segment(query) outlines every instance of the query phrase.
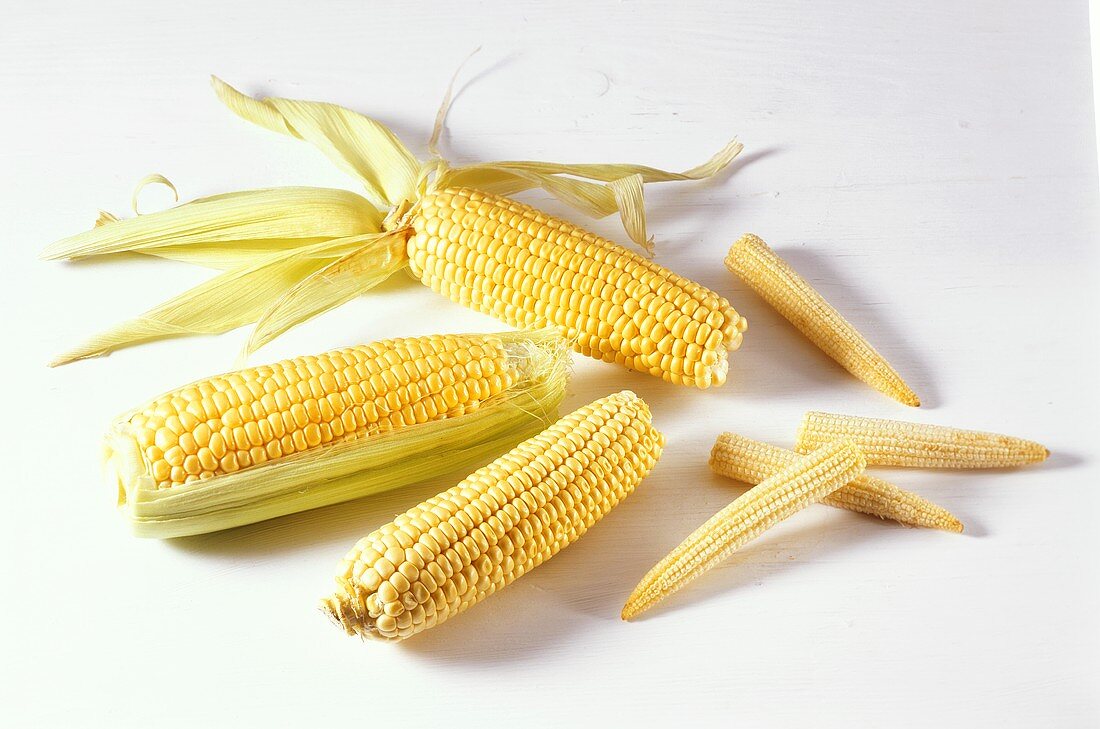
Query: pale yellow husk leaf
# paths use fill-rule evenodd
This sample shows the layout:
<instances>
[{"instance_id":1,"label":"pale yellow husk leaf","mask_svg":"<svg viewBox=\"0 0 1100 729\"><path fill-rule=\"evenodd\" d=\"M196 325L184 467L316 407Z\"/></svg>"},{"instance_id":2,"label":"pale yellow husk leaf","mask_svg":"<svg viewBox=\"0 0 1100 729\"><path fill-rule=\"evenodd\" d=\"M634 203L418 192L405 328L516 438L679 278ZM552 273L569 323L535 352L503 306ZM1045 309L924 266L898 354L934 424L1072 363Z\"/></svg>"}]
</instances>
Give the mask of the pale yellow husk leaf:
<instances>
[{"instance_id":1,"label":"pale yellow husk leaf","mask_svg":"<svg viewBox=\"0 0 1100 729\"><path fill-rule=\"evenodd\" d=\"M254 352L294 326L347 302L380 283L406 265L405 240L404 235L380 233L360 237L349 252L305 277L276 300L259 318L241 355L241 362Z\"/></svg>"},{"instance_id":2,"label":"pale yellow husk leaf","mask_svg":"<svg viewBox=\"0 0 1100 729\"><path fill-rule=\"evenodd\" d=\"M323 188L288 187L230 193L200 199L158 212L103 224L50 245L41 253L44 259L74 259L124 252L155 253L157 248L215 244L230 251L240 244L255 241L279 241L288 247L300 247L328 240L380 231L382 215L361 196L349 191Z\"/></svg>"},{"instance_id":3,"label":"pale yellow husk leaf","mask_svg":"<svg viewBox=\"0 0 1100 729\"><path fill-rule=\"evenodd\" d=\"M581 212L599 218L618 211L631 240L649 252L640 188L633 194L633 181L619 184L632 192L629 197L609 184L639 175L642 182L701 180L719 173L740 153L744 146L734 139L704 163L683 172L671 172L643 165L627 164L571 164L550 162L508 161L452 167L438 158L417 164L420 176L432 170L436 175L435 188L462 186L499 194L509 194L538 187ZM410 171L411 152L380 122L337 105L274 98L252 99L215 77L213 83L216 94L236 115L271 130L306 140L318 147L340 167L362 180L371 199L377 201L380 191L387 207L397 206L402 199L414 201L418 174ZM445 119L451 95L449 89L437 119L431 145L433 152ZM350 132L375 141L373 146L350 143L342 136ZM392 183L384 189L379 180L388 180Z\"/></svg>"},{"instance_id":4,"label":"pale yellow husk leaf","mask_svg":"<svg viewBox=\"0 0 1100 729\"><path fill-rule=\"evenodd\" d=\"M274 131L308 141L319 149L341 169L360 179L366 189L368 198L379 208L389 208L411 197L421 164L392 131L378 121L333 104L274 98L258 100L240 93L216 77L212 77L213 87L220 100L233 112L245 119Z\"/></svg>"},{"instance_id":5,"label":"pale yellow husk leaf","mask_svg":"<svg viewBox=\"0 0 1100 729\"><path fill-rule=\"evenodd\" d=\"M346 280L334 281L330 287L323 278L309 288L313 296L309 306L303 306L293 293L327 268L332 258L309 254L340 250L346 243L346 238L311 245L304 249L290 249L259 258L254 262L222 273L157 306L138 317L121 323L95 335L52 360L49 366L58 366L80 359L102 355L136 343L197 334L219 334L258 320L265 321L258 341L265 342L295 325L348 299ZM359 290L379 282L404 265L404 259L394 262L391 257L383 257L385 261L367 277L358 282ZM259 346L251 341L245 348L249 353Z\"/></svg>"},{"instance_id":6,"label":"pale yellow husk leaf","mask_svg":"<svg viewBox=\"0 0 1100 729\"><path fill-rule=\"evenodd\" d=\"M102 354L137 343L169 337L215 333L260 321L243 353L244 357L281 333L362 293L405 264L397 244L423 194L442 187L465 186L499 194L541 188L573 208L598 218L618 211L629 237L649 253L654 249L646 227L643 186L647 182L698 180L718 174L741 152L742 144L732 141L705 163L679 173L641 165L504 161L454 168L437 155L422 162L381 122L332 104L276 98L253 99L215 78L215 93L236 115L268 129L308 141L364 184L365 197L348 191L300 187L219 194L124 221L102 212L94 228L50 245L42 255L48 259L74 259L129 251L207 266L225 272L132 320L111 328L57 358L53 365ZM134 198L145 184L158 183L175 187L163 176L151 175L140 182ZM440 110L432 150L446 115L446 103Z\"/></svg>"}]
</instances>

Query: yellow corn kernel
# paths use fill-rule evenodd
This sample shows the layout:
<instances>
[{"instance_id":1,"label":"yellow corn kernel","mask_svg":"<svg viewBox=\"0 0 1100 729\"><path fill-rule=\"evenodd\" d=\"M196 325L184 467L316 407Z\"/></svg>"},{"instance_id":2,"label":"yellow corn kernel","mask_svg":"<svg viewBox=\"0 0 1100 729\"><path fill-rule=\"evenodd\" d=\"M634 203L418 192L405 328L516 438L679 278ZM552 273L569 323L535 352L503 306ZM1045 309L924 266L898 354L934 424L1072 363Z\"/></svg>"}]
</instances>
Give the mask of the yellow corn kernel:
<instances>
[{"instance_id":1,"label":"yellow corn kernel","mask_svg":"<svg viewBox=\"0 0 1100 729\"><path fill-rule=\"evenodd\" d=\"M380 382L403 365L431 354L451 353L478 345L485 353L480 359L493 360L502 373L489 397L512 387L518 377L515 361L510 362L503 341L493 337L444 335L416 338L384 340L371 347L352 347L315 356L307 356L218 376L161 396L130 417L128 424L139 440L152 438L165 453L164 459L169 466L183 465L185 473L196 473L186 459L197 452L199 438L210 439L210 422L198 422L187 410L197 404L210 419L234 424L232 439L226 443L234 453L249 453L252 464L267 457L259 453L273 442L287 442L276 435L266 419L286 412L292 415L284 435L290 435L294 448L283 455L315 448L331 438L331 425L348 415L348 404L336 412L325 399L323 408L312 398L279 410L274 393L335 390L335 380L327 370L341 373L345 392L352 385L362 385L367 381L360 373L360 365L383 367L378 378ZM409 387L379 385L390 400L381 400L383 407L372 412L372 418L345 435L357 437L376 429L378 422L410 406L431 399L436 418L452 417L471 401L465 388L461 399L454 387L434 391L425 385L414 400ZM226 399L216 400L215 393L235 382L240 405L233 408ZM171 412L167 418L151 418L143 414L148 409ZM159 486L167 489L181 484L166 479ZM148 464L153 471L164 472L157 462ZM203 395L198 386L205 384L210 394ZM323 439L321 425L325 426L330 438ZM220 467L211 468L215 475L226 472ZM457 369L465 378L470 369ZM470 376L475 382L486 378Z\"/></svg>"},{"instance_id":2,"label":"yellow corn kernel","mask_svg":"<svg viewBox=\"0 0 1100 729\"><path fill-rule=\"evenodd\" d=\"M612 242L518 202L478 191L459 188L424 195L411 223L414 232L406 246L412 271L427 285L455 301L521 327L555 326L579 353L661 376L666 381L703 388L724 383L728 369L727 352L740 346L747 323L724 298Z\"/></svg>"},{"instance_id":3,"label":"yellow corn kernel","mask_svg":"<svg viewBox=\"0 0 1100 729\"><path fill-rule=\"evenodd\" d=\"M702 525L648 572L631 594L622 611L622 618L627 621L647 610L707 571L727 556L783 519L845 486L861 474L866 465L863 456L851 442L839 441L827 445L781 469L749 490Z\"/></svg>"},{"instance_id":4,"label":"yellow corn kernel","mask_svg":"<svg viewBox=\"0 0 1100 729\"><path fill-rule=\"evenodd\" d=\"M919 406L920 400L893 368L850 323L762 240L755 235L746 234L733 244L725 260L726 267L743 281L824 352L855 376L877 390L906 405Z\"/></svg>"},{"instance_id":5,"label":"yellow corn kernel","mask_svg":"<svg viewBox=\"0 0 1100 729\"><path fill-rule=\"evenodd\" d=\"M1005 435L958 429L951 427L810 411L804 417L797 433L796 450L805 453L827 442L841 438L853 440L863 451L870 465L928 468L963 469L1012 467L1040 462L1049 457L1049 451L1039 443Z\"/></svg>"},{"instance_id":6,"label":"yellow corn kernel","mask_svg":"<svg viewBox=\"0 0 1100 729\"><path fill-rule=\"evenodd\" d=\"M424 502L359 541L340 564L336 592L322 601L321 608L350 634L398 641L445 621L504 587L569 545L631 492L655 465L664 443L661 434L653 428L647 405L633 393L625 390L582 407L441 494Z\"/></svg>"},{"instance_id":7,"label":"yellow corn kernel","mask_svg":"<svg viewBox=\"0 0 1100 729\"><path fill-rule=\"evenodd\" d=\"M901 489L883 480L864 474L821 500L823 504L893 520L909 526L931 528L954 532L963 532L963 524L948 511L916 494ZM750 484L758 484L779 470L795 463L799 457L798 453L730 433L723 433L717 438L711 453L710 466L715 473Z\"/></svg>"},{"instance_id":8,"label":"yellow corn kernel","mask_svg":"<svg viewBox=\"0 0 1100 729\"><path fill-rule=\"evenodd\" d=\"M177 536L233 526L359 496L453 470L457 461L482 462L552 420L567 377L565 342L551 329L495 335L446 335L388 340L280 362L209 378L166 394L120 417L107 432L105 454L110 480L119 490L119 501L138 533L147 536ZM376 396L369 409L355 403L366 388ZM433 432L439 439L436 449L431 442ZM438 373L446 371L446 387Z\"/></svg>"}]
</instances>

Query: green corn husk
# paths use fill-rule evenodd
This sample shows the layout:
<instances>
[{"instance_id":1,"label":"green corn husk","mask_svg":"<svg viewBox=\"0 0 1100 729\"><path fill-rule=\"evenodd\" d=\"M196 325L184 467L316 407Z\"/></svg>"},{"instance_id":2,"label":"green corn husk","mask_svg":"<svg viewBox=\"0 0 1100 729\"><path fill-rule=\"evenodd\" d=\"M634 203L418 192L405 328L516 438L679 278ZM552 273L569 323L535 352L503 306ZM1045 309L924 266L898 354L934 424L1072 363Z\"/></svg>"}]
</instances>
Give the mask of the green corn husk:
<instances>
[{"instance_id":1,"label":"green corn husk","mask_svg":"<svg viewBox=\"0 0 1100 729\"><path fill-rule=\"evenodd\" d=\"M137 537L167 538L207 533L350 500L428 480L456 470L468 470L481 465L555 422L569 376L569 353L565 341L553 330L497 334L526 377L508 390L466 414L330 444L239 471L168 488L157 487L128 423L133 410L118 417L105 438L104 460L107 482L118 489L118 505Z\"/></svg>"}]
</instances>

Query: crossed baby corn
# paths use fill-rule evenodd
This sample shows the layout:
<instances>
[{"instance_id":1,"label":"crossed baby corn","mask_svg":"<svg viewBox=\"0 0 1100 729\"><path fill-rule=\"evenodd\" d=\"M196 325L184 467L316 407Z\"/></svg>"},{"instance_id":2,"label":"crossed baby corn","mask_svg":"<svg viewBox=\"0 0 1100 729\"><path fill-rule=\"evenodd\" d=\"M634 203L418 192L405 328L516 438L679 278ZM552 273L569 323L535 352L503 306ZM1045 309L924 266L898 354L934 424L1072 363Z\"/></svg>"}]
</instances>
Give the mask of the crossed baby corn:
<instances>
[{"instance_id":1,"label":"crossed baby corn","mask_svg":"<svg viewBox=\"0 0 1100 729\"><path fill-rule=\"evenodd\" d=\"M864 474L823 498L822 503L835 507L893 520L909 526L932 528L955 532L963 531L963 524L948 511L916 494L903 490L884 480ZM798 453L727 432L718 436L711 452L710 465L714 473L756 486L781 469L796 464L800 458Z\"/></svg>"},{"instance_id":2,"label":"crossed baby corn","mask_svg":"<svg viewBox=\"0 0 1100 729\"><path fill-rule=\"evenodd\" d=\"M993 468L1044 461L1049 452L1037 443L1000 435L940 426L809 412L799 428L795 453L731 433L718 435L709 463L716 473L755 485L695 531L647 573L631 595L621 613L624 620L632 619L696 578L767 529L810 504L821 501L832 506L892 519L902 524L962 532L963 524L945 509L862 472L867 465L882 465L942 468Z\"/></svg>"}]
</instances>

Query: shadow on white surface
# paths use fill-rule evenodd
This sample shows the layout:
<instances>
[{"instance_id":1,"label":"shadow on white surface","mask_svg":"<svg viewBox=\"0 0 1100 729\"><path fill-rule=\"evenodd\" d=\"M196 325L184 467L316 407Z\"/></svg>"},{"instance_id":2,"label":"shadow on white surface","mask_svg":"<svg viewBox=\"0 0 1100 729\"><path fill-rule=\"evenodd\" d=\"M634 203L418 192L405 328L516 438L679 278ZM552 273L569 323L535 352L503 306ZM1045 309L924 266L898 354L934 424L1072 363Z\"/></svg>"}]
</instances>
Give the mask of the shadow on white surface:
<instances>
[{"instance_id":1,"label":"shadow on white surface","mask_svg":"<svg viewBox=\"0 0 1100 729\"><path fill-rule=\"evenodd\" d=\"M461 99L468 89L483 79L496 73L513 64L522 54L518 51L512 51L494 61L489 65L464 80L458 77L456 87L452 90L451 107L457 107ZM452 136L450 132L449 126L444 126L438 144L440 150L444 157L453 162L465 159L480 162L488 161L476 155L465 155L461 150L457 153L451 151ZM438 93L442 102L446 88L441 86ZM411 139L402 138L408 145ZM478 52L472 48L471 52Z\"/></svg>"},{"instance_id":2,"label":"shadow on white surface","mask_svg":"<svg viewBox=\"0 0 1100 729\"><path fill-rule=\"evenodd\" d=\"M787 394L796 394L809 402L816 392L826 390L841 392L846 388L867 389L866 385L855 378L808 339L740 280L734 279L731 301L741 314L748 318L749 326L742 349L730 355L730 388L737 391L737 396L763 401ZM860 294L858 287L848 283L854 275L842 276L824 253L805 250L776 247L777 252L814 286L847 318L881 351L892 352L887 358L917 390L925 410L932 408L938 400L927 367L901 334L887 323L868 315L867 297ZM839 282L827 287L818 287L822 279Z\"/></svg>"},{"instance_id":3,"label":"shadow on white surface","mask_svg":"<svg viewBox=\"0 0 1100 729\"><path fill-rule=\"evenodd\" d=\"M823 528L820 523L809 523L785 528L782 534L766 534L729 557L716 567L636 619L639 622L660 617L667 611L687 609L716 600L730 600L738 593L765 584L777 586L785 580L813 581L817 563L834 561L846 554L864 548L869 541L896 539L899 531L911 531L897 523L851 514L835 514L830 517L851 519L852 526Z\"/></svg>"},{"instance_id":4,"label":"shadow on white surface","mask_svg":"<svg viewBox=\"0 0 1100 729\"><path fill-rule=\"evenodd\" d=\"M806 248L795 248L778 245L775 250L838 310L898 371L901 375L917 392L921 400L921 407L927 410L937 407L939 400L930 368L920 355L917 347L893 324L877 314L872 296L860 287L856 270L846 270L825 251L812 251ZM797 336L803 336L788 323L788 327ZM882 292L881 298L889 298L889 292ZM829 281L828 287L820 284L824 281ZM834 368L840 366L830 360Z\"/></svg>"},{"instance_id":5,"label":"shadow on white surface","mask_svg":"<svg viewBox=\"0 0 1100 729\"><path fill-rule=\"evenodd\" d=\"M716 210L724 214L741 206L745 200L737 195L738 175L746 168L760 161L787 152L786 146L774 145L764 148L743 152L723 170L713 177L705 180L676 183L655 183L646 187L647 207L647 223L651 235L655 235L658 253L655 260L663 265L670 266L681 274L707 285L707 281L690 276L671 261L676 257L683 258L694 246L702 250L713 238L728 239L727 248L741 233L734 230L715 229ZM693 236L678 235L674 237L662 235L662 231L677 230L703 230L704 241L688 242L684 240ZM708 201L708 193L716 192L719 187L727 189L719 200ZM708 270L724 269L716 258L718 266L710 266ZM715 250L712 244L705 250ZM621 236L612 236L616 241Z\"/></svg>"}]
</instances>

